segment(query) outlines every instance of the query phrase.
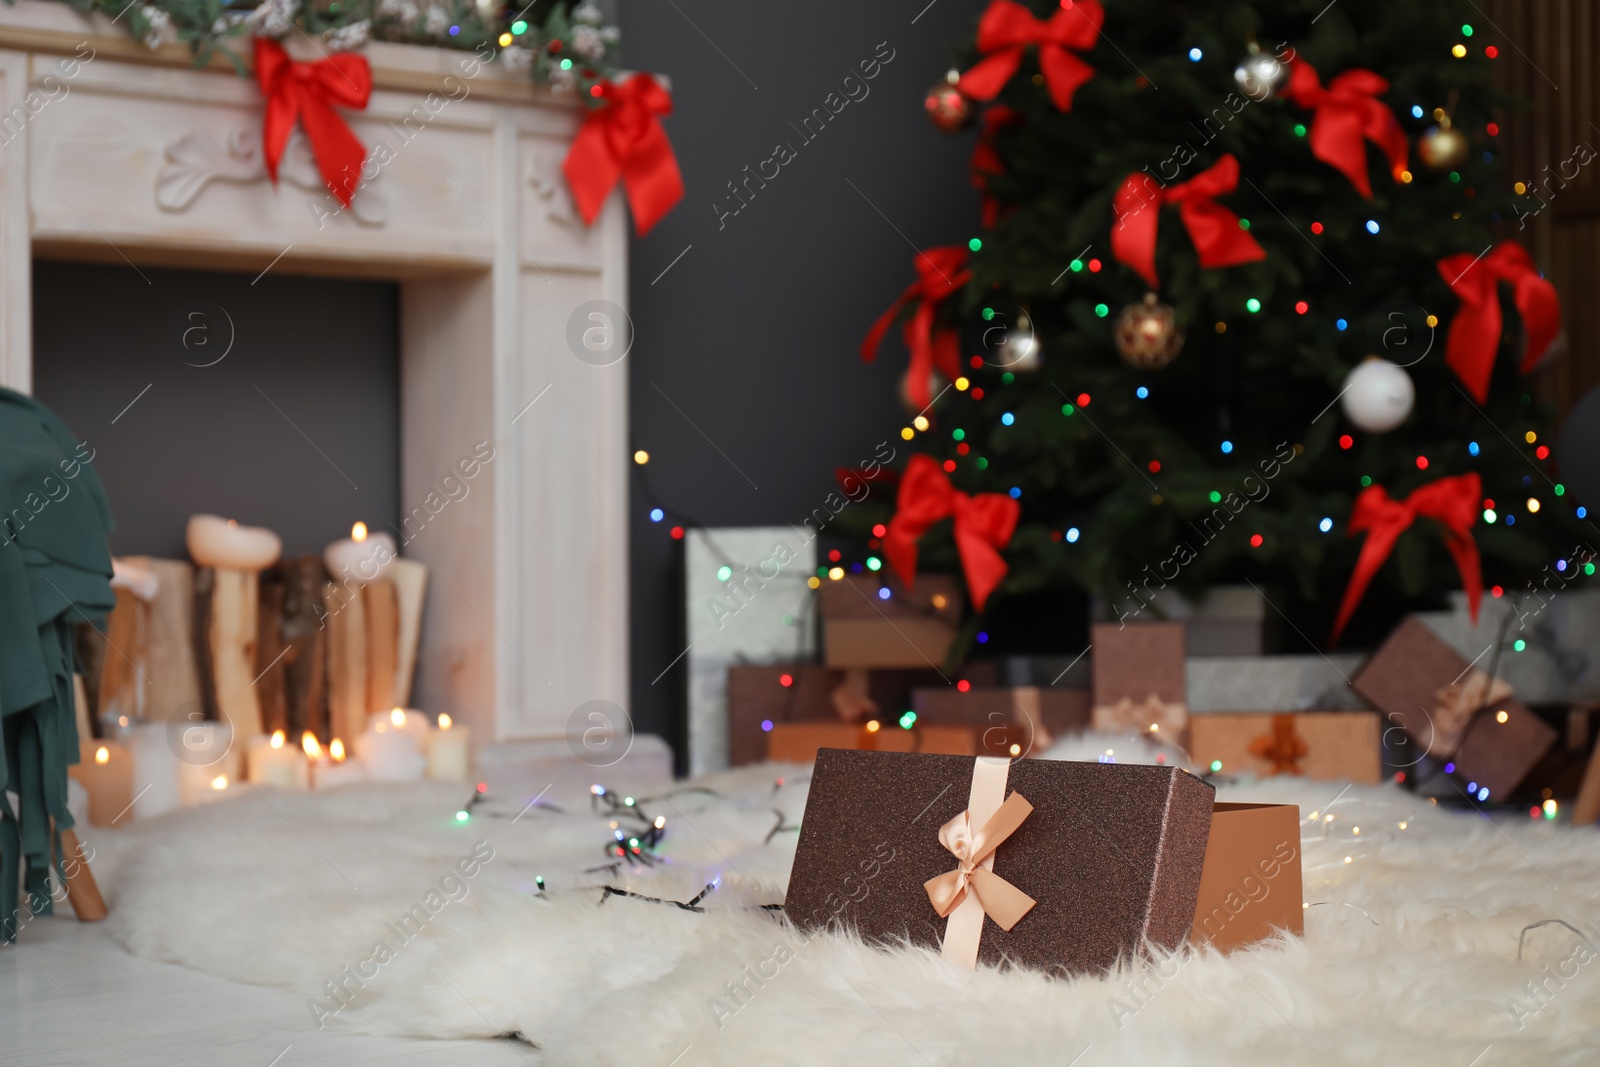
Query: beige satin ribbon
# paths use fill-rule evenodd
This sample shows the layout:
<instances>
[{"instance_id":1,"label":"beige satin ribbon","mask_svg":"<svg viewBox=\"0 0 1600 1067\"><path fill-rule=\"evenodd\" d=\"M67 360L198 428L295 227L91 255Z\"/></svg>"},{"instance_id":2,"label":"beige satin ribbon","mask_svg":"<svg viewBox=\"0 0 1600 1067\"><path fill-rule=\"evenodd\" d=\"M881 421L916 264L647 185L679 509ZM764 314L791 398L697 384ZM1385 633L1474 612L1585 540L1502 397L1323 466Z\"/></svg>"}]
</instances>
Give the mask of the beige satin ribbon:
<instances>
[{"instance_id":1,"label":"beige satin ribbon","mask_svg":"<svg viewBox=\"0 0 1600 1067\"><path fill-rule=\"evenodd\" d=\"M1152 725L1157 727L1156 734L1177 741L1187 724L1188 712L1185 704L1181 702L1167 703L1153 693L1144 702L1136 702L1126 696L1114 704L1096 706L1092 712L1092 725L1096 730L1109 731L1129 730L1141 733L1149 732Z\"/></svg>"},{"instance_id":2,"label":"beige satin ribbon","mask_svg":"<svg viewBox=\"0 0 1600 1067\"><path fill-rule=\"evenodd\" d=\"M940 950L943 957L971 969L975 969L985 914L1008 932L1036 904L1035 900L992 871L995 851L1033 811L1032 805L1017 793L1005 796L1010 760L979 757L975 763L968 808L940 828L939 840L959 861L956 869L925 882L925 889L936 912L948 921Z\"/></svg>"},{"instance_id":3,"label":"beige satin ribbon","mask_svg":"<svg viewBox=\"0 0 1600 1067\"><path fill-rule=\"evenodd\" d=\"M1432 740L1429 747L1431 753L1438 756L1449 756L1455 753L1473 716L1482 708L1510 697L1513 691L1510 685L1502 679L1496 678L1491 681L1481 669L1473 668L1459 681L1436 689L1432 714Z\"/></svg>"}]
</instances>

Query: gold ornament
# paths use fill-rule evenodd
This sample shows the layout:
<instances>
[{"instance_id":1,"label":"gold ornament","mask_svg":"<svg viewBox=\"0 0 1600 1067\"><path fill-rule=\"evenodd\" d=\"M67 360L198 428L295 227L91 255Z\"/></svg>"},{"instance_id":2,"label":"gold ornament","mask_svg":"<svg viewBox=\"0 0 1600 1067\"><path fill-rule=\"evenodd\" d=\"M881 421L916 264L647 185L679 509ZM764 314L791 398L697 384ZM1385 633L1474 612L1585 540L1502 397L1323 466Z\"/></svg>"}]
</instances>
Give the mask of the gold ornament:
<instances>
[{"instance_id":1,"label":"gold ornament","mask_svg":"<svg viewBox=\"0 0 1600 1067\"><path fill-rule=\"evenodd\" d=\"M931 88L925 96L924 105L929 117L938 128L946 132L957 132L971 123L975 113L972 103L956 88L961 74L952 68L945 78Z\"/></svg>"},{"instance_id":2,"label":"gold ornament","mask_svg":"<svg viewBox=\"0 0 1600 1067\"><path fill-rule=\"evenodd\" d=\"M1434 170L1454 170L1466 160L1470 151L1470 144L1465 134L1453 126L1447 116L1439 119L1439 125L1426 130L1418 141L1418 155L1428 167Z\"/></svg>"},{"instance_id":3,"label":"gold ornament","mask_svg":"<svg viewBox=\"0 0 1600 1067\"><path fill-rule=\"evenodd\" d=\"M1154 370L1164 367L1174 359L1182 349L1184 336L1178 325L1173 308L1160 302L1155 293L1147 293L1142 302L1126 306L1119 315L1114 326L1114 338L1118 352L1125 361L1139 369Z\"/></svg>"}]
</instances>

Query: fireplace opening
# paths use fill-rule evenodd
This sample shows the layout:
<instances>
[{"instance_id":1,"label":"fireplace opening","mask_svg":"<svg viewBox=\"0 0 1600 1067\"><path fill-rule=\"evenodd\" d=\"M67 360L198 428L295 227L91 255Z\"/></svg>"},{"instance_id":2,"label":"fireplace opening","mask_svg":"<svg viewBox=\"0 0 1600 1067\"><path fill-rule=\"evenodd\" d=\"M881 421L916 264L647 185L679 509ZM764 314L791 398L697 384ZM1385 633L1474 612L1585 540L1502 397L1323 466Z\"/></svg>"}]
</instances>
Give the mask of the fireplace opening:
<instances>
[{"instance_id":1,"label":"fireplace opening","mask_svg":"<svg viewBox=\"0 0 1600 1067\"><path fill-rule=\"evenodd\" d=\"M92 463L106 487L116 526L113 553L186 559L185 525L189 515L208 512L279 532L285 557L319 554L360 520L374 530L398 530L400 478L399 287L393 282L294 276L270 270L260 275L34 260L32 276L34 391L92 451Z\"/></svg>"}]
</instances>

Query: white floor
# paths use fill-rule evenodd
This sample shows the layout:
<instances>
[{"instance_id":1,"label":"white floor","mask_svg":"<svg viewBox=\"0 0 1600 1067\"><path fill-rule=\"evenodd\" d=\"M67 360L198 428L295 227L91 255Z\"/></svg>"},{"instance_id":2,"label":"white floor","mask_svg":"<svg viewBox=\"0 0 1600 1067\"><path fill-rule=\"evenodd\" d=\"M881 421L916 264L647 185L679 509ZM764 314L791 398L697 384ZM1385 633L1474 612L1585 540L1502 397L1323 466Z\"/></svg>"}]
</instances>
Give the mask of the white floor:
<instances>
[{"instance_id":1,"label":"white floor","mask_svg":"<svg viewBox=\"0 0 1600 1067\"><path fill-rule=\"evenodd\" d=\"M405 1064L409 1067L522 1067L544 1063L536 1049L508 1040L470 1042L409 1040L366 1036L336 1029L316 1030L302 998L281 990L238 984L182 967L132 957L105 935L103 926L50 917L27 925L16 945L0 949L0 1064L33 1067L165 1067L191 1064L218 1067L328 1067L335 1065Z\"/></svg>"}]
</instances>

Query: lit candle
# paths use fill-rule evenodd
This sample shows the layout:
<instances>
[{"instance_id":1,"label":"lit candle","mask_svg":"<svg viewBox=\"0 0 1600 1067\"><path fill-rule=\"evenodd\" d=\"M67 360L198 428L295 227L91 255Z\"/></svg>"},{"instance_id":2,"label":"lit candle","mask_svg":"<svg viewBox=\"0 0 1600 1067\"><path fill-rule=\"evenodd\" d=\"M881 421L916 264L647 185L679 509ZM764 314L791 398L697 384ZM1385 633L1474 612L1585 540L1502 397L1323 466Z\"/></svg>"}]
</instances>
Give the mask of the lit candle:
<instances>
[{"instance_id":1,"label":"lit candle","mask_svg":"<svg viewBox=\"0 0 1600 1067\"><path fill-rule=\"evenodd\" d=\"M309 776L305 757L288 743L284 730L276 730L270 737L258 736L251 738L247 755L248 777L251 784L259 786L272 786L287 790L306 790L309 786Z\"/></svg>"},{"instance_id":2,"label":"lit candle","mask_svg":"<svg viewBox=\"0 0 1600 1067\"><path fill-rule=\"evenodd\" d=\"M177 754L177 781L180 802L186 806L213 801L218 790L212 783L220 776L234 783L242 777L243 755L233 743L233 731L227 723L190 721L168 725L165 729L171 750Z\"/></svg>"},{"instance_id":3,"label":"lit candle","mask_svg":"<svg viewBox=\"0 0 1600 1067\"><path fill-rule=\"evenodd\" d=\"M385 532L369 533L366 523L356 522L352 528L350 538L338 540L327 545L324 552L324 563L335 582L353 581L359 584L375 580L397 555L396 545L392 536Z\"/></svg>"},{"instance_id":4,"label":"lit candle","mask_svg":"<svg viewBox=\"0 0 1600 1067\"><path fill-rule=\"evenodd\" d=\"M425 731L411 725L406 712L397 708L388 716L373 716L368 727L355 741L357 756L363 764L369 778L375 781L414 781L422 778L427 761L421 753Z\"/></svg>"},{"instance_id":5,"label":"lit candle","mask_svg":"<svg viewBox=\"0 0 1600 1067\"><path fill-rule=\"evenodd\" d=\"M368 775L365 767L360 760L347 760L345 747L341 739L335 737L328 746L328 759L314 759L311 764L313 784L318 790L366 781Z\"/></svg>"},{"instance_id":6,"label":"lit candle","mask_svg":"<svg viewBox=\"0 0 1600 1067\"><path fill-rule=\"evenodd\" d=\"M96 826L110 826L115 821L125 824L130 816L128 810L133 800L134 760L131 752L124 746L111 741L99 742L88 738L80 746L80 763L69 768L69 775L83 786L89 796L89 823Z\"/></svg>"},{"instance_id":7,"label":"lit candle","mask_svg":"<svg viewBox=\"0 0 1600 1067\"><path fill-rule=\"evenodd\" d=\"M466 726L454 726L451 716L442 712L438 718L438 729L429 734L426 741L427 777L435 779L462 781L468 779L470 772L470 732Z\"/></svg>"},{"instance_id":8,"label":"lit candle","mask_svg":"<svg viewBox=\"0 0 1600 1067\"><path fill-rule=\"evenodd\" d=\"M186 530L186 539L189 552L197 566L257 572L275 563L281 552L281 540L277 534L264 528L240 525L236 520L225 520L216 515L198 514L190 517Z\"/></svg>"},{"instance_id":9,"label":"lit candle","mask_svg":"<svg viewBox=\"0 0 1600 1067\"><path fill-rule=\"evenodd\" d=\"M205 781L202 787L195 788L191 796L185 798L185 805L194 806L212 803L240 792L240 786L225 774L215 774Z\"/></svg>"}]
</instances>

